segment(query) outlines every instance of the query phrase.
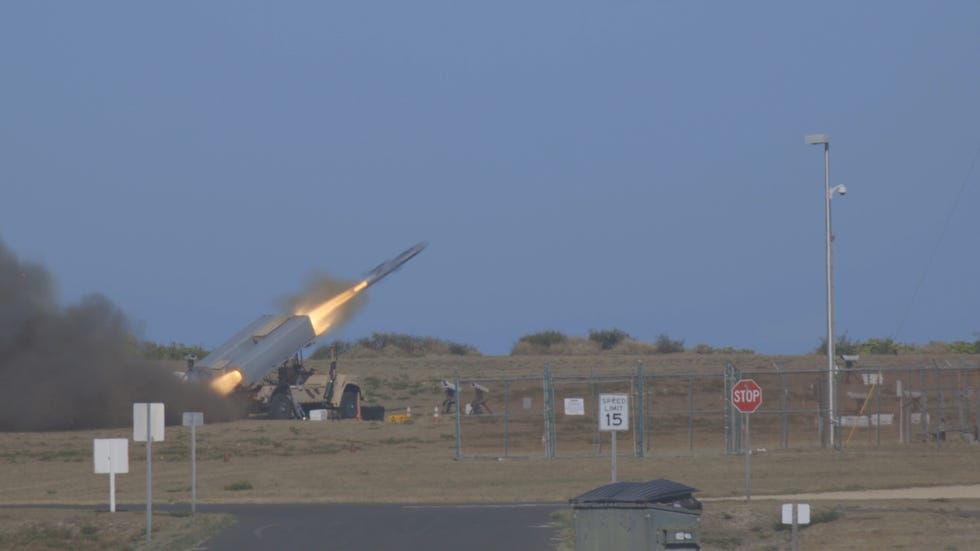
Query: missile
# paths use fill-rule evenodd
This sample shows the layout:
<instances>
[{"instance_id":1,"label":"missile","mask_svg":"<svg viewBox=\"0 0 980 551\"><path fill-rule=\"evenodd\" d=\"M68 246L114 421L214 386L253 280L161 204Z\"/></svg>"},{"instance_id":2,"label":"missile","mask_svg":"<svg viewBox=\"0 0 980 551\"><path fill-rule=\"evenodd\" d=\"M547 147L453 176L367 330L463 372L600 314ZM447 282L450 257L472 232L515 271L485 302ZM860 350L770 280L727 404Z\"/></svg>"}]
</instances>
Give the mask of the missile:
<instances>
[{"instance_id":1,"label":"missile","mask_svg":"<svg viewBox=\"0 0 980 551\"><path fill-rule=\"evenodd\" d=\"M298 350L312 344L315 339L332 326L334 313L358 293L400 268L403 264L418 254L427 246L427 242L420 242L394 258L381 263L368 274L360 283L320 304L309 309L282 316L265 315L258 318L193 366L189 366L185 379L210 379L234 371L241 375L231 381L228 391L240 382L246 386L255 384L292 357Z\"/></svg>"},{"instance_id":2,"label":"missile","mask_svg":"<svg viewBox=\"0 0 980 551\"><path fill-rule=\"evenodd\" d=\"M369 272L364 281L367 288L398 269L405 263L425 249L428 243L424 241L416 244L392 259L383 262Z\"/></svg>"}]
</instances>

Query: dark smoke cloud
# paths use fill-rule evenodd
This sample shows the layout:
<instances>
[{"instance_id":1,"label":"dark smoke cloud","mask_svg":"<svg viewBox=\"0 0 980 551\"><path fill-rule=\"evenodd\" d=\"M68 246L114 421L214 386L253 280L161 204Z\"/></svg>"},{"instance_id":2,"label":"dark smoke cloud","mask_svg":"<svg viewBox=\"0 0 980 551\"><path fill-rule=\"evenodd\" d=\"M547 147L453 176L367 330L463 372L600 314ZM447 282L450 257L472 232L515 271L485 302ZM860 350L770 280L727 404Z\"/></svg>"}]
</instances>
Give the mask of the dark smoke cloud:
<instances>
[{"instance_id":1,"label":"dark smoke cloud","mask_svg":"<svg viewBox=\"0 0 980 551\"><path fill-rule=\"evenodd\" d=\"M78 304L64 307L58 305L52 278L42 266L20 261L0 241L0 430L59 430L131 426L133 402L164 402L169 424L179 423L182 411L204 411L206 422L225 420L238 416L238 410L230 400L218 396L199 386L181 383L169 368L161 364L139 359L126 316L104 296L96 294L85 297Z\"/></svg>"},{"instance_id":2,"label":"dark smoke cloud","mask_svg":"<svg viewBox=\"0 0 980 551\"><path fill-rule=\"evenodd\" d=\"M280 304L283 309L291 314L303 311L322 303L348 290L359 282L342 279L321 273L316 273L309 276L303 290L298 294L286 296L280 300ZM362 291L337 310L330 330L335 330L351 319L362 308L367 304L368 300L366 293Z\"/></svg>"}]
</instances>

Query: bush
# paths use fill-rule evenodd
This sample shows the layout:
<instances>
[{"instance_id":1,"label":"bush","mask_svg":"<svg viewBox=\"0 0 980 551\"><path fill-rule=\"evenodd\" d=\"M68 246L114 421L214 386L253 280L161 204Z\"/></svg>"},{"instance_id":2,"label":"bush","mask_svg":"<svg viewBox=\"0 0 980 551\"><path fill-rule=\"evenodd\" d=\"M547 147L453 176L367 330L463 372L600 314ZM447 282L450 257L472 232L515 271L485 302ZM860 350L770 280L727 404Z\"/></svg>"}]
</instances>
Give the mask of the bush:
<instances>
[{"instance_id":1,"label":"bush","mask_svg":"<svg viewBox=\"0 0 980 551\"><path fill-rule=\"evenodd\" d=\"M678 353L684 351L684 340L672 340L667 333L661 333L657 338L656 344L658 353L664 354L671 353Z\"/></svg>"},{"instance_id":2,"label":"bush","mask_svg":"<svg viewBox=\"0 0 980 551\"><path fill-rule=\"evenodd\" d=\"M150 341L141 341L137 345L138 354L145 359L154 360L183 360L190 356L194 356L198 359L204 358L209 352L202 347L197 345L186 345L182 343L172 342L168 345L163 345Z\"/></svg>"},{"instance_id":3,"label":"bush","mask_svg":"<svg viewBox=\"0 0 980 551\"><path fill-rule=\"evenodd\" d=\"M579 355L594 355L601 351L597 343L586 338L582 337L568 337L560 342L547 346L543 346L532 344L526 340L522 340L513 346L510 353L512 356L523 355L539 355L543 354L572 356ZM628 344L634 343L636 341L630 341L622 344L617 350L621 349Z\"/></svg>"},{"instance_id":4,"label":"bush","mask_svg":"<svg viewBox=\"0 0 980 551\"><path fill-rule=\"evenodd\" d=\"M838 335L835 344L834 351L835 355L852 355L859 354L859 343L849 338L845 331L845 334ZM820 340L820 345L814 351L815 354L821 354L826 355L827 341L826 337L822 337Z\"/></svg>"},{"instance_id":5,"label":"bush","mask_svg":"<svg viewBox=\"0 0 980 551\"><path fill-rule=\"evenodd\" d=\"M349 353L354 346L353 342L345 340L337 339L325 345L318 346L310 357L311 359L318 360L327 360L331 359L331 348L335 347L338 355Z\"/></svg>"},{"instance_id":6,"label":"bush","mask_svg":"<svg viewBox=\"0 0 980 551\"><path fill-rule=\"evenodd\" d=\"M476 351L476 350L473 346L456 343L449 343L448 348L450 354L455 355L464 356Z\"/></svg>"},{"instance_id":7,"label":"bush","mask_svg":"<svg viewBox=\"0 0 980 551\"><path fill-rule=\"evenodd\" d=\"M964 341L954 341L948 344L948 351L960 354L980 354L980 338L972 342ZM975 334L980 336L980 332Z\"/></svg>"},{"instance_id":8,"label":"bush","mask_svg":"<svg viewBox=\"0 0 980 551\"><path fill-rule=\"evenodd\" d=\"M356 342L336 341L338 348L338 353L348 353L358 356L368 356L381 354L390 355L422 356L429 355L480 355L480 351L471 345L443 340L431 337L422 337L396 333L374 333L369 337L360 338ZM329 357L329 346L325 351L321 352L322 347L314 353L313 359L320 359Z\"/></svg>"},{"instance_id":9,"label":"bush","mask_svg":"<svg viewBox=\"0 0 980 551\"><path fill-rule=\"evenodd\" d=\"M523 336L519 339L519 343L525 343L533 346L545 348L564 343L567 339L566 335L557 331L545 331L536 333Z\"/></svg>"},{"instance_id":10,"label":"bush","mask_svg":"<svg viewBox=\"0 0 980 551\"><path fill-rule=\"evenodd\" d=\"M246 481L240 481L224 486L225 491L240 491L253 489L252 484Z\"/></svg>"},{"instance_id":11,"label":"bush","mask_svg":"<svg viewBox=\"0 0 980 551\"><path fill-rule=\"evenodd\" d=\"M899 351L899 347L892 338L880 339L872 338L867 340L859 346L860 353L872 355L897 355Z\"/></svg>"},{"instance_id":12,"label":"bush","mask_svg":"<svg viewBox=\"0 0 980 551\"><path fill-rule=\"evenodd\" d=\"M625 340L630 340L631 338L629 334L619 329L614 329L610 330L589 330L589 340L598 343L602 350L609 350Z\"/></svg>"}]
</instances>

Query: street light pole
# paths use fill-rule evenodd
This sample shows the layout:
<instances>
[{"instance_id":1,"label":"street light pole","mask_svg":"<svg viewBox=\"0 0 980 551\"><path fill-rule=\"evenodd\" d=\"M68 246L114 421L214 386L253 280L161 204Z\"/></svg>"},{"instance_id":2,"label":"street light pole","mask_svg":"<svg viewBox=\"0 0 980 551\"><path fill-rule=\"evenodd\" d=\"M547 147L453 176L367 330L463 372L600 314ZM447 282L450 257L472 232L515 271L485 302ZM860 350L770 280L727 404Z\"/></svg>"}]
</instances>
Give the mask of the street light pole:
<instances>
[{"instance_id":1,"label":"street light pole","mask_svg":"<svg viewBox=\"0 0 980 551\"><path fill-rule=\"evenodd\" d=\"M830 165L829 148L829 136L825 134L813 134L805 136L805 143L811 145L823 145L825 161L825 222L826 244L826 320L827 326L826 347L828 367L828 407L827 411L828 429L828 438L830 446L836 448L835 433L836 413L835 406L835 377L834 346L834 328L833 269L832 246L833 239L831 221L831 198L835 192L845 193L847 189L842 186L831 188L829 176Z\"/></svg>"}]
</instances>

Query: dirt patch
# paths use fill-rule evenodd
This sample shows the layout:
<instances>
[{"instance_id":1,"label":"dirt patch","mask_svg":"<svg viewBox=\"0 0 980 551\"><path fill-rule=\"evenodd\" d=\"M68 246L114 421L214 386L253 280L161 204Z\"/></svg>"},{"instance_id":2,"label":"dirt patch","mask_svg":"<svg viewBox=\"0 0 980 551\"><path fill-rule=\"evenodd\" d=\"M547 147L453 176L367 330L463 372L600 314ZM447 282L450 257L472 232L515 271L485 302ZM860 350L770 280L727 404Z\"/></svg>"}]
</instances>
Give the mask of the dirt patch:
<instances>
[{"instance_id":1,"label":"dirt patch","mask_svg":"<svg viewBox=\"0 0 980 551\"><path fill-rule=\"evenodd\" d=\"M207 514L190 515L179 513L156 512L153 518L153 539L148 546L145 540L145 511L118 511L114 513L84 510L30 508L26 509L0 509L0 548L12 551L36 551L55 549L71 549L75 551L98 551L106 549L123 550L157 550L190 549L235 521L230 515Z\"/></svg>"},{"instance_id":2,"label":"dirt patch","mask_svg":"<svg viewBox=\"0 0 980 551\"><path fill-rule=\"evenodd\" d=\"M752 496L757 500L776 499L784 501L790 500L851 501L898 500L902 499L921 500L947 500L980 499L980 484L941 486L905 488L813 493L802 493L786 495L766 495Z\"/></svg>"}]
</instances>

